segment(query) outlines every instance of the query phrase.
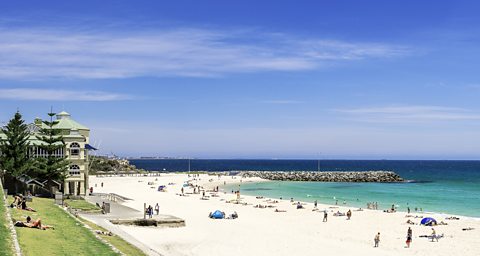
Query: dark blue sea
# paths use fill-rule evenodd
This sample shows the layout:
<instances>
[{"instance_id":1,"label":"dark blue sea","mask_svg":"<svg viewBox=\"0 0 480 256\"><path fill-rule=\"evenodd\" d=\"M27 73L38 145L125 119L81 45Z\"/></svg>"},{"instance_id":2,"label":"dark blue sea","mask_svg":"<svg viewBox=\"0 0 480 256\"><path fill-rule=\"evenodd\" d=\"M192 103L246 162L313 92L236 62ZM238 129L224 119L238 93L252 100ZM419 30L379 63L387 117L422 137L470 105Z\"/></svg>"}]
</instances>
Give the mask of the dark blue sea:
<instances>
[{"instance_id":1,"label":"dark blue sea","mask_svg":"<svg viewBox=\"0 0 480 256\"><path fill-rule=\"evenodd\" d=\"M394 171L405 179L416 181L412 183L397 183L393 184L379 183L331 183L309 182L284 182L250 183L242 184L241 190L243 194L260 195L276 198L293 198L306 201L317 201L333 205L336 201L357 207L365 207L367 202L379 202L381 207L388 208L393 204L405 211L409 206L412 210L422 208L423 211L480 217L480 161L455 161L367 160L320 160L320 171L354 171L385 170ZM195 159L190 161L190 171L224 171L247 170L290 171L318 171L318 160L209 160ZM152 171L188 171L189 160L131 160L130 162L140 168Z\"/></svg>"}]
</instances>

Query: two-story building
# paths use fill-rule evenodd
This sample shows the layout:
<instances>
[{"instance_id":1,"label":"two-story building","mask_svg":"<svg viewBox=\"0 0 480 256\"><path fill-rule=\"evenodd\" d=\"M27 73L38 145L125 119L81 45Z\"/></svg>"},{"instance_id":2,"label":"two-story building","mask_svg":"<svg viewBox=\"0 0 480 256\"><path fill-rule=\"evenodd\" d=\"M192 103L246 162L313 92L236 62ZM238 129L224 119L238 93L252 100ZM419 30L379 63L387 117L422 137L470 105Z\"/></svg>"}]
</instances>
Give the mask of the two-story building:
<instances>
[{"instance_id":1,"label":"two-story building","mask_svg":"<svg viewBox=\"0 0 480 256\"><path fill-rule=\"evenodd\" d=\"M89 166L89 151L96 150L89 143L90 129L80 124L71 118L69 113L62 111L56 115L56 120L58 123L52 128L61 130L60 134L63 138L65 147L58 150L54 155L60 157L65 157L69 162L69 168L65 182L63 185L63 190L66 195L78 195L83 196L87 194L89 186L88 182ZM41 119L36 118L34 123L27 125L30 132L29 142L30 144L30 150L29 155L32 157L46 157L47 153L38 146L43 142L37 139L41 128L49 128L44 124L43 124ZM5 135L0 132L0 139L4 139Z\"/></svg>"}]
</instances>

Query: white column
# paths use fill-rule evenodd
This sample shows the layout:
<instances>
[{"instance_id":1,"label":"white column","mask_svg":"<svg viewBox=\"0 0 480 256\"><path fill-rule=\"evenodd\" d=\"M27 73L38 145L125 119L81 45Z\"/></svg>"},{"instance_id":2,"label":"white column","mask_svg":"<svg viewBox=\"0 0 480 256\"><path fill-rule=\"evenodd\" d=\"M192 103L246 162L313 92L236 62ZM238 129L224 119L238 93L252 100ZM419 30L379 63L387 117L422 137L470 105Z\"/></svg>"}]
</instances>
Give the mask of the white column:
<instances>
[{"instance_id":1,"label":"white column","mask_svg":"<svg viewBox=\"0 0 480 256\"><path fill-rule=\"evenodd\" d=\"M69 190L69 182L65 182L64 185L64 194L69 194L70 193Z\"/></svg>"},{"instance_id":2,"label":"white column","mask_svg":"<svg viewBox=\"0 0 480 256\"><path fill-rule=\"evenodd\" d=\"M74 193L72 194L77 195L77 182L73 182L74 184Z\"/></svg>"},{"instance_id":3,"label":"white column","mask_svg":"<svg viewBox=\"0 0 480 256\"><path fill-rule=\"evenodd\" d=\"M79 182L80 184L80 194L82 195L86 195L85 190L85 183L83 182Z\"/></svg>"}]
</instances>

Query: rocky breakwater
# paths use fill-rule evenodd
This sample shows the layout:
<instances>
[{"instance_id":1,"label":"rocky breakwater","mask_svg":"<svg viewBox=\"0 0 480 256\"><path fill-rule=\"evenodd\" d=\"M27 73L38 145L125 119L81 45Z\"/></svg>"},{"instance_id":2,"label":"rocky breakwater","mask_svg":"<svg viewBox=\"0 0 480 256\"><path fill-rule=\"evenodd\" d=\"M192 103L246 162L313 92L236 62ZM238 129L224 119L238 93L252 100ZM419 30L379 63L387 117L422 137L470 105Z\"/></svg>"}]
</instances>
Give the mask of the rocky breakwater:
<instances>
[{"instance_id":1,"label":"rocky breakwater","mask_svg":"<svg viewBox=\"0 0 480 256\"><path fill-rule=\"evenodd\" d=\"M377 182L386 183L403 182L406 181L393 171L366 171L344 172L340 171L334 172L322 172L300 171L282 172L284 171L244 171L239 173L240 176L245 177L256 177L268 180L287 181L307 181L330 182Z\"/></svg>"}]
</instances>

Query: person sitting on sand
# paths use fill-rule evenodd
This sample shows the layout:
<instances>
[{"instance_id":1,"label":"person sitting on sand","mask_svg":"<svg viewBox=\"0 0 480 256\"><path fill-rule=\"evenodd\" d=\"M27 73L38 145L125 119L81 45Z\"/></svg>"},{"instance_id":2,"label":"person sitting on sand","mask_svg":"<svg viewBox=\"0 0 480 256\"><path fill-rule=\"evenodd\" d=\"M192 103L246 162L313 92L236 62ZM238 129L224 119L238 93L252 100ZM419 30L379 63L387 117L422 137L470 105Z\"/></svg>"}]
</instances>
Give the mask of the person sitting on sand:
<instances>
[{"instance_id":1,"label":"person sitting on sand","mask_svg":"<svg viewBox=\"0 0 480 256\"><path fill-rule=\"evenodd\" d=\"M304 208L302 204L299 202L297 203L297 207L295 208L299 209L303 209Z\"/></svg>"},{"instance_id":2,"label":"person sitting on sand","mask_svg":"<svg viewBox=\"0 0 480 256\"><path fill-rule=\"evenodd\" d=\"M408 219L406 223L411 225L415 225L415 223L409 219L409 221Z\"/></svg>"},{"instance_id":3,"label":"person sitting on sand","mask_svg":"<svg viewBox=\"0 0 480 256\"><path fill-rule=\"evenodd\" d=\"M238 214L235 210L229 217L229 219L234 219L238 218Z\"/></svg>"},{"instance_id":4,"label":"person sitting on sand","mask_svg":"<svg viewBox=\"0 0 480 256\"><path fill-rule=\"evenodd\" d=\"M457 220L461 219L457 217L452 217L454 216L445 218L447 220Z\"/></svg>"}]
</instances>

